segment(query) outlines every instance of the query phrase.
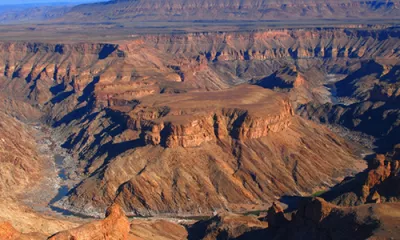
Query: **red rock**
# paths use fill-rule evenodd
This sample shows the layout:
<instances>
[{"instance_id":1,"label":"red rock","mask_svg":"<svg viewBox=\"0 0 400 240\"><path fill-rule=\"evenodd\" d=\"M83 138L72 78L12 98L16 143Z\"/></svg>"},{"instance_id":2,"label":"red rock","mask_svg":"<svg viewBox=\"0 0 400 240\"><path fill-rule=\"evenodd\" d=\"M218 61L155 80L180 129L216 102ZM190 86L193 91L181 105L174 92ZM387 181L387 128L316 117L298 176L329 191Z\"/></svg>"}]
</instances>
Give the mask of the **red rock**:
<instances>
[{"instance_id":1,"label":"red rock","mask_svg":"<svg viewBox=\"0 0 400 240\"><path fill-rule=\"evenodd\" d=\"M128 239L129 234L130 230L130 224L124 212L119 205L115 204L107 209L106 214L106 218L103 220L96 221L85 224L77 228L58 233L53 236L48 239L50 240L69 240L73 239L80 240L123 240Z\"/></svg>"}]
</instances>

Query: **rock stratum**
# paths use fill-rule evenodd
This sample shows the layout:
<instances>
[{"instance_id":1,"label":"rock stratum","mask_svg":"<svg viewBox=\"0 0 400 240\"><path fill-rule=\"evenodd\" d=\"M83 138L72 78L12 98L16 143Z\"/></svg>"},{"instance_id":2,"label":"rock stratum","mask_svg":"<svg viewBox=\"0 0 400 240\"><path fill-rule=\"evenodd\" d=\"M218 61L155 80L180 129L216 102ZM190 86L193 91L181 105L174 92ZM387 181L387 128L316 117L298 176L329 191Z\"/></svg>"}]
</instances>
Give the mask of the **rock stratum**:
<instances>
[{"instance_id":1,"label":"rock stratum","mask_svg":"<svg viewBox=\"0 0 400 240\"><path fill-rule=\"evenodd\" d=\"M243 211L269 203L283 195L310 194L317 188L332 185L342 177L358 169L356 159L349 144L325 128L295 116L296 107L316 99L318 103L327 101L324 77L325 71L335 71L342 74L347 65L352 73L363 67L362 62L372 58L385 66L396 65L398 57L398 29L380 29L376 30L328 28L322 29L274 30L250 33L232 33L165 35L161 34L140 36L131 41L119 41L115 43L56 43L1 42L1 86L10 98L32 104L43 113L41 119L55 128L64 145L77 160L78 169L76 173L84 179L56 206L88 214L100 214L113 202L117 202L130 214L148 215L159 214L206 214L218 209ZM236 85L251 83L260 86Z\"/></svg>"},{"instance_id":2,"label":"rock stratum","mask_svg":"<svg viewBox=\"0 0 400 240\"><path fill-rule=\"evenodd\" d=\"M399 156L400 146L397 145L393 151L389 152L385 155L381 154L376 155L373 159L370 160L369 165L366 171L359 174L353 178L349 178L322 195L320 196L338 205L347 206L352 206L361 205L367 203L375 203L398 202L400 197L399 180L399 173L400 169Z\"/></svg>"},{"instance_id":3,"label":"rock stratum","mask_svg":"<svg viewBox=\"0 0 400 240\"><path fill-rule=\"evenodd\" d=\"M201 1L189 0L117 0L86 4L69 3L51 3L4 6L0 10L0 24L21 24L34 25L25 31L33 31L41 27L41 23L49 24L58 24L61 28L66 24L78 24L96 23L108 30L114 25L114 30L121 27L132 26L132 23L146 24L150 21L149 27L172 26L184 26L188 23L194 24L199 27L198 23L210 26L232 26L245 23L254 26L261 24L266 24L270 26L284 26L288 23L298 25L307 24L315 26L321 26L325 24L333 24L351 22L357 23L374 22L387 22L391 24L398 21L400 4L398 0L383 1L343 0L338 1L328 0L307 0L303 1L291 0L286 1L280 0L238 0L230 1L208 0ZM71 26L77 30L76 26Z\"/></svg>"},{"instance_id":4,"label":"rock stratum","mask_svg":"<svg viewBox=\"0 0 400 240\"><path fill-rule=\"evenodd\" d=\"M156 0L147 1L141 0L119 0L103 3L89 4L76 6L63 17L63 21L97 21L101 20L114 21L128 20L139 21L153 20L163 21L167 20L171 21L183 21L192 20L203 21L218 20L223 21L236 20L286 20L290 19L294 20L325 19L349 19L362 18L366 19L383 18L392 18L398 15L400 4L397 0L389 1L371 1L349 0L333 1L329 0L307 1L298 1L294 0L288 1L275 0L243 1L222 1L208 0L199 2L192 0L170 0L166 1Z\"/></svg>"},{"instance_id":5,"label":"rock stratum","mask_svg":"<svg viewBox=\"0 0 400 240\"><path fill-rule=\"evenodd\" d=\"M111 125L105 128L100 127L110 120L110 116L100 114L83 129L97 129L96 138L90 138L91 132L82 130L71 137L70 142L76 143L89 160L86 170L92 176L80 184L71 194L66 203L80 211L102 208L106 204L115 200L133 214L148 215L173 212L184 215L188 213L201 215L220 209L233 209L237 211L269 201L282 194L312 191L307 188L308 184L332 184L342 173L356 168L356 162L348 144L325 129L294 116L288 100L271 91L256 86L242 86L226 90L215 92L152 96L142 98L140 103L120 119L126 119L124 131L114 137L107 132L118 132L120 127ZM317 165L313 165L313 161L331 165L320 157L331 152L333 148L342 149L331 156L336 159L331 172ZM321 148L307 141L308 138L322 143ZM96 144L107 139L114 139L110 145ZM105 189L99 195L97 189ZM97 199L94 203L86 199Z\"/></svg>"},{"instance_id":6,"label":"rock stratum","mask_svg":"<svg viewBox=\"0 0 400 240\"><path fill-rule=\"evenodd\" d=\"M271 215L284 220L277 224L275 221L268 220L269 225L274 226L269 228L261 235L273 237L275 239L325 239L329 238L334 239L389 239L400 234L396 226L399 222L398 213L399 203L391 203L372 205L368 204L356 207L341 207L331 204L320 198L317 198L306 201L300 205L296 213L292 214L291 219L286 219L281 210Z\"/></svg>"},{"instance_id":7,"label":"rock stratum","mask_svg":"<svg viewBox=\"0 0 400 240\"><path fill-rule=\"evenodd\" d=\"M217 33L165 34L144 35L108 43L84 42L23 41L19 42L1 41L0 46L1 132L0 137L3 154L0 160L4 170L0 177L0 189L5 203L0 215L6 238L15 239L35 236L56 239L129 239L133 237L145 239L233 239L274 236L278 239L288 239L310 235L315 239L338 236L335 223L343 221L345 231L352 237L367 238L381 230L384 235L398 236L395 228L398 194L391 186L398 183L398 87L399 31L395 27L371 29L339 28L278 29L238 33L221 32ZM48 162L37 149L34 136L40 129L35 127L38 122L51 128L52 139L57 140L70 155L75 168L61 177L80 180L49 204L61 211L102 217L105 209L110 207L104 220L60 219L33 212L22 206L23 192L27 187L38 188ZM388 153L369 161L366 172L358 174L353 181L346 177L367 168L356 151L360 146L332 131L320 122L338 125L373 136L379 151ZM338 183L336 187L321 197L342 207L317 199L307 202L289 219L275 203L265 220L238 214L267 209L273 202L285 196L309 196L322 189L327 189ZM237 214L223 214L187 227L161 221L127 220L126 216L202 216L225 211ZM23 215L23 219L13 217L10 208ZM380 201L383 205L363 205ZM375 122L383 125L372 128Z\"/></svg>"}]
</instances>

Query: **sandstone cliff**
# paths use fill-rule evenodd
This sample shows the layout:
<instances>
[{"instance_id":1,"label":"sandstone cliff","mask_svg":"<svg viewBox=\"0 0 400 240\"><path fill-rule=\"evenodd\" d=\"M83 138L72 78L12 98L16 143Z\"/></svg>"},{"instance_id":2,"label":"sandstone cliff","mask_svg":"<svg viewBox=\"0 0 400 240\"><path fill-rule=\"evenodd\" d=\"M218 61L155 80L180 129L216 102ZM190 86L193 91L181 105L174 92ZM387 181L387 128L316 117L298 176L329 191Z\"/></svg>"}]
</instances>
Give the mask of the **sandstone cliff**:
<instances>
[{"instance_id":1,"label":"sandstone cliff","mask_svg":"<svg viewBox=\"0 0 400 240\"><path fill-rule=\"evenodd\" d=\"M397 65L387 64L384 62L369 60L363 62L358 66L346 77L342 80L335 83L334 87L336 94L336 102L323 104L312 101L299 108L300 114L314 120L326 123L335 124L339 124L353 130L363 132L376 138L376 144L379 152L384 153L391 150L394 146L400 142L400 112L399 108L400 100L400 95L399 74Z\"/></svg>"},{"instance_id":2,"label":"sandstone cliff","mask_svg":"<svg viewBox=\"0 0 400 240\"><path fill-rule=\"evenodd\" d=\"M228 209L239 211L266 204L276 197L285 194L303 194L311 192L316 185L329 185L337 181L341 176L359 168L348 144L325 129L295 116L288 100L284 95L256 86L241 85L227 90L212 92L197 92L144 97L129 108L116 106L104 113L96 114L93 119L79 123L80 129L74 131L66 145L83 156L81 163L89 177L73 190L70 196L56 205L93 215L106 204L115 201L125 208L129 214L149 215L174 213L183 215L188 214L208 214L217 209ZM328 160L322 157L328 154L332 157ZM97 189L104 189L101 193Z\"/></svg>"},{"instance_id":3,"label":"sandstone cliff","mask_svg":"<svg viewBox=\"0 0 400 240\"><path fill-rule=\"evenodd\" d=\"M396 202L400 200L399 177L400 166L399 157L399 146L396 146L392 153L390 152L385 155L379 154L369 161L368 169L364 172L359 174L353 178L347 179L340 184L321 196L325 199L336 204L347 206L352 206L367 203L373 203Z\"/></svg>"},{"instance_id":4,"label":"sandstone cliff","mask_svg":"<svg viewBox=\"0 0 400 240\"><path fill-rule=\"evenodd\" d=\"M25 191L25 188L32 185L42 177L40 168L45 165L44 160L40 155L34 138L31 136L32 132L25 124L12 117L0 111L0 150L2 153L0 156L0 162L1 166L0 173L0 196L15 196Z\"/></svg>"},{"instance_id":5,"label":"sandstone cliff","mask_svg":"<svg viewBox=\"0 0 400 240\"><path fill-rule=\"evenodd\" d=\"M149 215L163 213L206 215L216 209L230 209L236 211L245 211L254 207L259 208L284 194L309 194L317 187L333 185L343 176L359 169L347 143L324 128L294 116L291 98L260 87L243 85L228 89L233 86L253 79L257 82L289 63L298 62L298 68L284 68L283 74L296 74L287 81L291 87L298 89L322 85L322 81L310 81L313 71L303 74L305 69L317 69L327 61L336 66L360 62L354 57L396 59L397 29L376 31L332 29L310 30L283 30L247 33L230 33L141 36L131 41L122 41L111 44L79 43L2 43L1 84L4 91L12 92L14 97L29 102L45 114L44 120L56 129L60 139L67 141L63 144L77 160L78 173L84 180L57 206L96 215L112 202L118 202L130 214ZM365 47L379 49L375 52L365 51ZM332 155L332 159L324 159L324 155Z\"/></svg>"}]
</instances>

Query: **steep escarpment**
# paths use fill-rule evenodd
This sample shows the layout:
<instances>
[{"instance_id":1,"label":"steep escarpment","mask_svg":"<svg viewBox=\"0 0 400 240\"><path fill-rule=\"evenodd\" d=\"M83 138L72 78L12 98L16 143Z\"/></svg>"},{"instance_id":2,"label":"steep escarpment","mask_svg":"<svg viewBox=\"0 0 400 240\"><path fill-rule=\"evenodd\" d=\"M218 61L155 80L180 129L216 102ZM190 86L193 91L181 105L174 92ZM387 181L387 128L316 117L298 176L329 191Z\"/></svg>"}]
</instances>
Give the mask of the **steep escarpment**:
<instances>
[{"instance_id":1,"label":"steep escarpment","mask_svg":"<svg viewBox=\"0 0 400 240\"><path fill-rule=\"evenodd\" d=\"M325 199L338 205L349 206L359 205L369 203L398 202L400 198L399 179L400 164L399 159L400 146L397 145L393 151L388 153L385 155L379 154L370 160L368 168L365 172L360 173L356 177L347 179L326 193L321 196Z\"/></svg>"},{"instance_id":2,"label":"steep escarpment","mask_svg":"<svg viewBox=\"0 0 400 240\"><path fill-rule=\"evenodd\" d=\"M217 20L261 20L292 19L327 19L382 18L390 18L398 15L399 2L395 0L391 1L363 1L357 0L335 1L324 0L312 1L281 1L277 0L273 1L220 1L210 0L199 2L191 0L176 0L162 1L158 0L146 1L134 1L121 0L102 3L83 5L78 6L74 8L62 19L69 21L86 21L113 20L115 21L128 19L136 21L151 20L172 20L176 21L189 20L200 20L204 21Z\"/></svg>"},{"instance_id":3,"label":"steep escarpment","mask_svg":"<svg viewBox=\"0 0 400 240\"><path fill-rule=\"evenodd\" d=\"M131 214L148 215L173 213L182 215L191 214L208 214L217 209L229 209L233 211L240 211L266 204L276 197L286 194L300 194L311 193L315 186L327 186L337 181L343 173L349 173L358 168L350 147L344 140L337 137L326 129L294 116L289 103L282 94L278 94L260 87L243 85L231 89L214 92L195 92L184 94L168 94L143 98L130 110L116 114L116 109L105 115L101 113L95 116L91 121L80 120L72 124L78 124L80 130L74 132L68 142L74 152L80 153L81 163L89 177L73 190L69 196L58 203L57 206L91 214L95 214L106 205L114 201L120 204ZM322 158L329 153L334 161Z\"/></svg>"},{"instance_id":4,"label":"steep escarpment","mask_svg":"<svg viewBox=\"0 0 400 240\"><path fill-rule=\"evenodd\" d=\"M153 35L146 35L142 37L146 42L155 44L156 47L165 51L170 52L191 54L196 52L203 53L210 60L266 60L292 57L293 58L310 58L314 57L329 58L362 58L381 57L396 58L396 50L399 43L395 40L400 36L396 28L390 29L376 29L376 30L357 28L332 28L314 29L310 29L275 29L245 33L194 33L169 35L165 34ZM389 41L396 45L390 46L389 44L378 45L382 41Z\"/></svg>"},{"instance_id":5,"label":"steep escarpment","mask_svg":"<svg viewBox=\"0 0 400 240\"><path fill-rule=\"evenodd\" d=\"M293 116L293 110L288 100L282 99L268 91L262 91L258 87L244 86L223 91L217 91L205 93L197 92L172 97L167 95L158 97L149 97L141 99L139 104L129 113L130 118L127 124L130 129L139 131L145 143L155 145L163 145L166 147L192 147L199 146L205 142L229 138L244 141L248 139L255 139L267 136L271 132L279 132L287 128L291 123L291 119ZM266 104L265 106L259 106L262 102ZM236 100L233 102L228 102L229 99Z\"/></svg>"},{"instance_id":6,"label":"steep escarpment","mask_svg":"<svg viewBox=\"0 0 400 240\"><path fill-rule=\"evenodd\" d=\"M379 151L383 153L391 150L394 146L400 142L400 132L399 124L400 114L399 110L400 96L398 65L387 64L374 61L363 61L355 70L342 80L335 83L332 87L335 91L337 100L335 103L329 103L323 104L311 102L301 107L299 113L309 118L326 123L339 124L348 128L374 136L377 140L375 144L379 147Z\"/></svg>"},{"instance_id":7,"label":"steep escarpment","mask_svg":"<svg viewBox=\"0 0 400 240\"><path fill-rule=\"evenodd\" d=\"M1 131L0 140L0 149L2 153L0 157L1 170L0 171L0 196L7 197L15 196L25 191L25 188L33 185L42 178L41 173L41 168L45 166L44 159L40 156L35 139L31 136L32 130L23 123L12 117L0 111L0 124Z\"/></svg>"},{"instance_id":8,"label":"steep escarpment","mask_svg":"<svg viewBox=\"0 0 400 240\"><path fill-rule=\"evenodd\" d=\"M322 103L326 99L320 91L324 86L326 72L333 71L350 76L354 70L342 71L347 66L358 66L362 60L373 58L388 62L387 66L396 66L398 55L398 31L394 29L375 30L347 29L300 29L242 33L190 34L140 36L131 40L105 44L95 43L2 43L1 73L0 82L3 93L31 104L44 114L43 120L56 129L56 136L77 160L77 173L83 180L56 206L90 214L97 215L113 202L117 202L130 214L148 215L159 214L208 214L217 209L229 209L233 211L245 211L253 208L260 208L283 195L310 194L317 188L331 186L344 176L360 169L355 165L356 159L349 144L325 128L295 116L293 108L315 99ZM247 86L246 81L261 86ZM296 89L296 94L291 94L291 89ZM265 88L273 88L278 94Z\"/></svg>"},{"instance_id":9,"label":"steep escarpment","mask_svg":"<svg viewBox=\"0 0 400 240\"><path fill-rule=\"evenodd\" d=\"M217 90L248 81L267 78L280 68L296 64L299 71L306 71L314 66L318 68L329 66L339 70L359 62L358 58L365 59L376 58L385 59L393 65L399 57L399 32L395 29L374 30L346 29L306 29L304 30L277 30L249 33L231 33L156 35L143 36L131 41L123 41L112 44L78 43L66 44L7 42L1 44L2 57L0 66L4 79L19 79L11 83L6 81L2 84L9 90L14 89L13 94L19 93L36 103L43 104L60 105L64 100L83 95L79 100L74 100L73 105L81 104L92 91L96 90L96 99L106 104L122 104L134 98L161 92L183 92L193 88L211 90Z\"/></svg>"},{"instance_id":10,"label":"steep escarpment","mask_svg":"<svg viewBox=\"0 0 400 240\"><path fill-rule=\"evenodd\" d=\"M107 209L105 219L98 221L96 221L86 224L74 229L64 231L56 234L49 238L49 240L55 240L78 239L106 239L115 240L124 239L128 239L129 235L130 228L130 224L122 209L117 205L113 205Z\"/></svg>"}]
</instances>

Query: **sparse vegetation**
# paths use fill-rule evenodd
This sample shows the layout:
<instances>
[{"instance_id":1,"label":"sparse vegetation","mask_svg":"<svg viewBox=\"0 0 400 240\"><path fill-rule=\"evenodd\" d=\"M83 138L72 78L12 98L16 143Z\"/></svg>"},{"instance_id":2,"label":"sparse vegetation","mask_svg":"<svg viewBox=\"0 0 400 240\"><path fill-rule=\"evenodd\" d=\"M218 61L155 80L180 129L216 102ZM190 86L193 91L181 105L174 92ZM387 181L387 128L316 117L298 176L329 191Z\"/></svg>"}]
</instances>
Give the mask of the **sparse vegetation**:
<instances>
[{"instance_id":1,"label":"sparse vegetation","mask_svg":"<svg viewBox=\"0 0 400 240\"><path fill-rule=\"evenodd\" d=\"M325 193L326 192L328 191L326 190L320 190L322 191L318 191L312 194L311 196L314 197L318 197Z\"/></svg>"}]
</instances>

